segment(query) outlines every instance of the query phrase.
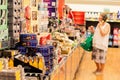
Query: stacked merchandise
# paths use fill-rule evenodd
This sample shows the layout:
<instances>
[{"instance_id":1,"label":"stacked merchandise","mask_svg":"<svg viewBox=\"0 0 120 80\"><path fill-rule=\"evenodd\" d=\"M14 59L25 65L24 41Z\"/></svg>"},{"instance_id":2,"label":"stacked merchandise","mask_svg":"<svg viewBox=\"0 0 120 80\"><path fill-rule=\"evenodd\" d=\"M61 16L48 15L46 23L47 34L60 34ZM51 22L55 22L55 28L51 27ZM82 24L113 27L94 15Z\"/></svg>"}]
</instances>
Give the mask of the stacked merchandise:
<instances>
[{"instance_id":1,"label":"stacked merchandise","mask_svg":"<svg viewBox=\"0 0 120 80\"><path fill-rule=\"evenodd\" d=\"M47 75L52 71L54 66L53 63L53 54L54 56L53 50L53 46L48 45L44 46L41 46L37 48L37 53L43 54L42 55L44 58L46 69L46 73L45 74Z\"/></svg>"},{"instance_id":2,"label":"stacked merchandise","mask_svg":"<svg viewBox=\"0 0 120 80\"><path fill-rule=\"evenodd\" d=\"M39 32L38 23L38 2L40 1L36 0L22 0L22 7L21 20L21 33L35 33Z\"/></svg>"},{"instance_id":3,"label":"stacked merchandise","mask_svg":"<svg viewBox=\"0 0 120 80\"><path fill-rule=\"evenodd\" d=\"M13 58L14 56L17 52L13 50L4 50L0 52L0 57L5 58L7 61L8 59L8 66L9 68L13 68L14 66Z\"/></svg>"},{"instance_id":4,"label":"stacked merchandise","mask_svg":"<svg viewBox=\"0 0 120 80\"><path fill-rule=\"evenodd\" d=\"M58 21L57 18L53 17L49 17L48 21L50 22L48 24L49 32L52 32L56 30L58 25Z\"/></svg>"},{"instance_id":5,"label":"stacked merchandise","mask_svg":"<svg viewBox=\"0 0 120 80\"><path fill-rule=\"evenodd\" d=\"M25 73L24 68L20 65L16 66L18 67L14 67L10 68L9 65L9 63L7 59L3 58L0 58L0 80L42 80L40 79L44 80L42 78L38 78L38 76L34 76L34 78L31 74L31 76L27 76ZM25 77L25 75L26 75L26 76ZM39 74L39 76L40 76L40 75Z\"/></svg>"},{"instance_id":6,"label":"stacked merchandise","mask_svg":"<svg viewBox=\"0 0 120 80\"><path fill-rule=\"evenodd\" d=\"M38 73L41 69L43 73L46 72L45 74L48 75L51 71L53 68L53 53L54 55L53 50L53 46L51 45L47 45L44 43L46 45L41 44L44 42L43 38L39 38L42 39L42 42L40 39L39 45L40 43L41 45L38 46L37 43L37 39L36 34L20 34L20 43L18 47L17 45L17 49L20 51L21 55L18 56L20 57L16 57L14 58L18 60L16 61L15 62L15 64L19 64L17 63L16 62L19 60L24 63L29 63L29 66L33 68L37 69L39 70L37 71ZM50 37L48 36L47 36L46 39ZM45 68L46 66L46 70Z\"/></svg>"},{"instance_id":7,"label":"stacked merchandise","mask_svg":"<svg viewBox=\"0 0 120 80\"><path fill-rule=\"evenodd\" d=\"M49 16L54 17L58 16L57 15L57 0L43 0L43 2L47 3L48 6Z\"/></svg>"},{"instance_id":8,"label":"stacked merchandise","mask_svg":"<svg viewBox=\"0 0 120 80\"><path fill-rule=\"evenodd\" d=\"M55 0L43 0L43 2L47 4L47 8L48 12L49 20L48 19L49 23L48 24L49 32L53 32L55 28L56 30L57 27L57 22L58 24L57 17L58 17L57 10L58 12L57 7L58 7L57 2L59 1Z\"/></svg>"},{"instance_id":9,"label":"stacked merchandise","mask_svg":"<svg viewBox=\"0 0 120 80\"><path fill-rule=\"evenodd\" d=\"M40 34L42 32L47 32L48 30L48 26L47 28L48 24L48 12L47 7L48 7L47 3L43 2L41 2L40 4L39 2L38 9L38 17L39 21L38 19L39 23L38 21L39 29Z\"/></svg>"},{"instance_id":10,"label":"stacked merchandise","mask_svg":"<svg viewBox=\"0 0 120 80\"><path fill-rule=\"evenodd\" d=\"M110 34L109 39L109 47L112 47L113 45L113 36L114 35Z\"/></svg>"},{"instance_id":11,"label":"stacked merchandise","mask_svg":"<svg viewBox=\"0 0 120 80\"><path fill-rule=\"evenodd\" d=\"M1 66L0 67L2 67L0 73L0 80L25 80L25 78L24 69L20 66L12 68L8 68L8 60L6 59L1 58L0 60L0 64Z\"/></svg>"},{"instance_id":12,"label":"stacked merchandise","mask_svg":"<svg viewBox=\"0 0 120 80\"><path fill-rule=\"evenodd\" d=\"M120 28L118 31L118 45L120 48Z\"/></svg>"},{"instance_id":13,"label":"stacked merchandise","mask_svg":"<svg viewBox=\"0 0 120 80\"><path fill-rule=\"evenodd\" d=\"M3 58L0 58L0 71L4 69L8 69L8 60Z\"/></svg>"},{"instance_id":14,"label":"stacked merchandise","mask_svg":"<svg viewBox=\"0 0 120 80\"><path fill-rule=\"evenodd\" d=\"M22 0L22 4L21 15L21 31L19 32L24 33L29 33L31 30L30 31L31 27L31 11L30 0Z\"/></svg>"},{"instance_id":15,"label":"stacked merchandise","mask_svg":"<svg viewBox=\"0 0 120 80\"><path fill-rule=\"evenodd\" d=\"M21 54L26 54L27 52L27 47L36 47L38 43L37 36L36 34L20 34L20 41L17 45L16 43L16 48L18 49Z\"/></svg>"},{"instance_id":16,"label":"stacked merchandise","mask_svg":"<svg viewBox=\"0 0 120 80\"><path fill-rule=\"evenodd\" d=\"M120 20L120 10L118 10L117 17L118 20Z\"/></svg>"},{"instance_id":17,"label":"stacked merchandise","mask_svg":"<svg viewBox=\"0 0 120 80\"><path fill-rule=\"evenodd\" d=\"M20 34L20 42L22 46L37 46L37 35L35 34Z\"/></svg>"},{"instance_id":18,"label":"stacked merchandise","mask_svg":"<svg viewBox=\"0 0 120 80\"><path fill-rule=\"evenodd\" d=\"M112 13L107 14L109 15L108 19L111 20L112 20L116 21L117 19L117 13L114 12Z\"/></svg>"},{"instance_id":19,"label":"stacked merchandise","mask_svg":"<svg viewBox=\"0 0 120 80\"><path fill-rule=\"evenodd\" d=\"M119 28L114 28L113 31L113 46L116 46L114 47L118 46L118 32Z\"/></svg>"},{"instance_id":20,"label":"stacked merchandise","mask_svg":"<svg viewBox=\"0 0 120 80\"><path fill-rule=\"evenodd\" d=\"M36 45L31 45L32 43L30 41L31 39L36 41L37 40L35 34L22 34L20 35L20 39L21 43L20 41L21 46L18 46L18 50L19 50L21 54L20 54L15 57L15 61L14 61L17 66L19 62L20 63L24 66L26 65L27 66L31 67L32 70L29 70L25 68L26 69L25 72L29 72L34 71L32 72L42 73L46 75L49 75L56 65L58 65L60 61L64 59L64 56L68 56L66 55L71 52L72 47L76 46L75 45L74 41L68 39L68 36L65 34L60 33L57 32L53 33L53 35L54 39L52 40L51 41L50 34L46 35L47 34L41 35L39 43L39 45L35 44ZM32 42L34 42L33 40ZM40 61L40 65L39 63Z\"/></svg>"},{"instance_id":21,"label":"stacked merchandise","mask_svg":"<svg viewBox=\"0 0 120 80\"><path fill-rule=\"evenodd\" d=\"M8 47L9 46L8 35L8 31L7 18L8 15L7 12L8 14L7 9L7 0L0 0L0 49L3 49Z\"/></svg>"},{"instance_id":22,"label":"stacked merchandise","mask_svg":"<svg viewBox=\"0 0 120 80\"><path fill-rule=\"evenodd\" d=\"M30 0L30 2L31 6L30 4L31 12L31 31L29 32L35 33L39 32L38 23L38 0Z\"/></svg>"},{"instance_id":23,"label":"stacked merchandise","mask_svg":"<svg viewBox=\"0 0 120 80\"><path fill-rule=\"evenodd\" d=\"M101 12L92 12L88 11L90 12L85 12L85 15L86 19L91 20L97 20L100 13Z\"/></svg>"},{"instance_id":24,"label":"stacked merchandise","mask_svg":"<svg viewBox=\"0 0 120 80\"><path fill-rule=\"evenodd\" d=\"M22 2L21 0L8 0L8 21L9 31L9 35L11 38L11 47L14 47L15 43L17 43L19 40L20 29L20 25L21 17L20 19L21 15L20 17L21 12L21 8Z\"/></svg>"},{"instance_id":25,"label":"stacked merchandise","mask_svg":"<svg viewBox=\"0 0 120 80\"><path fill-rule=\"evenodd\" d=\"M3 62L4 61L0 60L0 72L3 68Z\"/></svg>"}]
</instances>

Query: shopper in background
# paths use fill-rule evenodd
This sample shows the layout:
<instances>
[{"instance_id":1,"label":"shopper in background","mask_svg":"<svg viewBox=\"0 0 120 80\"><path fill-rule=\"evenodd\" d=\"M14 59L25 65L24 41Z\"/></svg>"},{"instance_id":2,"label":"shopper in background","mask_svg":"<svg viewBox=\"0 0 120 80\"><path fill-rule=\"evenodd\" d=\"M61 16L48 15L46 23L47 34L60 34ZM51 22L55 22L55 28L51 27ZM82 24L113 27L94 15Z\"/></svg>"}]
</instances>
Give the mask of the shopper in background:
<instances>
[{"instance_id":1,"label":"shopper in background","mask_svg":"<svg viewBox=\"0 0 120 80\"><path fill-rule=\"evenodd\" d=\"M71 24L74 23L74 17L72 13L72 9L67 5L65 5L63 11L64 9L63 14L64 12L64 17L66 21L66 22Z\"/></svg>"},{"instance_id":2,"label":"shopper in background","mask_svg":"<svg viewBox=\"0 0 120 80\"><path fill-rule=\"evenodd\" d=\"M67 16L67 18L71 19L74 24L74 17L72 11L72 10L73 9L69 8Z\"/></svg>"},{"instance_id":3,"label":"shopper in background","mask_svg":"<svg viewBox=\"0 0 120 80\"><path fill-rule=\"evenodd\" d=\"M110 28L110 24L106 22L107 18L107 14L103 13L101 13L98 19L99 21L99 23L98 23L96 28L95 31L93 26L88 27L90 28L92 33L94 33L93 38L93 47L92 56L92 60L94 60L97 68L95 72L93 73L97 74L101 74L103 72L106 58L106 55L108 47L109 38Z\"/></svg>"}]
</instances>

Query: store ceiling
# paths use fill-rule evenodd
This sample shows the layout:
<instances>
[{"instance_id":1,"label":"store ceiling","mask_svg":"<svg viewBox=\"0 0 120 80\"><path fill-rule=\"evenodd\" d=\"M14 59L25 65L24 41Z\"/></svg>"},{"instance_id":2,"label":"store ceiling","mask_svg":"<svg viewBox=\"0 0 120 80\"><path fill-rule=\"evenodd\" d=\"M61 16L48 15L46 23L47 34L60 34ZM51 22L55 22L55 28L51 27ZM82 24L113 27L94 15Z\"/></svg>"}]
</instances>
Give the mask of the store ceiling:
<instances>
[{"instance_id":1,"label":"store ceiling","mask_svg":"<svg viewBox=\"0 0 120 80\"><path fill-rule=\"evenodd\" d=\"M75 4L95 4L102 5L100 4L105 5L120 5L120 0L65 0L66 3Z\"/></svg>"}]
</instances>

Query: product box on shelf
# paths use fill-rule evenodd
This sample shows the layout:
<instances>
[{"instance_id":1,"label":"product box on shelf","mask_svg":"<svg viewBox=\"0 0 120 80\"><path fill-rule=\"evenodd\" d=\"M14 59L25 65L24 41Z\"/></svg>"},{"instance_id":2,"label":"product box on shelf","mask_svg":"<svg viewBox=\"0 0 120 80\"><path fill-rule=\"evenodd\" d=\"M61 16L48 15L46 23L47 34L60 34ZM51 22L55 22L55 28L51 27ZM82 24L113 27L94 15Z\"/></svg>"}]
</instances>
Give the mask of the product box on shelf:
<instances>
[{"instance_id":1,"label":"product box on shelf","mask_svg":"<svg viewBox=\"0 0 120 80\"><path fill-rule=\"evenodd\" d=\"M16 43L20 40L19 39L20 30L12 30L10 31L9 32L9 36L13 36L11 38L15 37L14 38L14 40L19 40L16 42L14 43Z\"/></svg>"},{"instance_id":2,"label":"product box on shelf","mask_svg":"<svg viewBox=\"0 0 120 80\"><path fill-rule=\"evenodd\" d=\"M26 80L38 80L38 78L36 77L26 77Z\"/></svg>"},{"instance_id":3,"label":"product box on shelf","mask_svg":"<svg viewBox=\"0 0 120 80\"><path fill-rule=\"evenodd\" d=\"M21 72L21 69L20 69L16 67L8 69L3 69L0 73L0 80L21 80L23 76Z\"/></svg>"},{"instance_id":4,"label":"product box on shelf","mask_svg":"<svg viewBox=\"0 0 120 80\"><path fill-rule=\"evenodd\" d=\"M38 8L38 4L39 0L30 0L30 3L31 7L36 8Z\"/></svg>"},{"instance_id":5,"label":"product box on shelf","mask_svg":"<svg viewBox=\"0 0 120 80\"><path fill-rule=\"evenodd\" d=\"M46 3L42 2L43 3L39 3L38 7L39 5L38 12L38 29L40 33L43 32L48 32L48 26L47 28L48 24L48 17L49 13L48 10Z\"/></svg>"},{"instance_id":6,"label":"product box on shelf","mask_svg":"<svg viewBox=\"0 0 120 80\"><path fill-rule=\"evenodd\" d=\"M48 24L40 24L39 27L39 31L40 33L44 32L48 32Z\"/></svg>"},{"instance_id":7,"label":"product box on shelf","mask_svg":"<svg viewBox=\"0 0 120 80\"><path fill-rule=\"evenodd\" d=\"M51 8L48 8L49 13L49 17L50 16L54 17L57 16L57 12L56 14L57 10L57 8L53 8L55 7Z\"/></svg>"},{"instance_id":8,"label":"product box on shelf","mask_svg":"<svg viewBox=\"0 0 120 80\"><path fill-rule=\"evenodd\" d=\"M6 28L2 29L0 31L1 32L0 34L1 38L0 36L0 41L3 41L8 40L8 29Z\"/></svg>"},{"instance_id":9,"label":"product box on shelf","mask_svg":"<svg viewBox=\"0 0 120 80\"><path fill-rule=\"evenodd\" d=\"M48 4L48 6L53 6L53 7L57 6L57 0L44 0L42 1Z\"/></svg>"},{"instance_id":10,"label":"product box on shelf","mask_svg":"<svg viewBox=\"0 0 120 80\"><path fill-rule=\"evenodd\" d=\"M113 30L113 34L118 34L118 32L119 28L114 28Z\"/></svg>"},{"instance_id":11,"label":"product box on shelf","mask_svg":"<svg viewBox=\"0 0 120 80\"><path fill-rule=\"evenodd\" d=\"M3 59L0 59L0 72L3 68Z\"/></svg>"},{"instance_id":12,"label":"product box on shelf","mask_svg":"<svg viewBox=\"0 0 120 80\"><path fill-rule=\"evenodd\" d=\"M0 13L1 19L0 17L1 22L0 20L0 25L4 25L7 24L7 9L0 9Z\"/></svg>"},{"instance_id":13,"label":"product box on shelf","mask_svg":"<svg viewBox=\"0 0 120 80\"><path fill-rule=\"evenodd\" d=\"M118 40L113 40L113 46L118 46Z\"/></svg>"},{"instance_id":14,"label":"product box on shelf","mask_svg":"<svg viewBox=\"0 0 120 80\"><path fill-rule=\"evenodd\" d=\"M8 64L8 68L13 68L14 66L14 60L13 62L14 57L13 59L14 55L18 53L16 50L3 50L1 53L1 54L0 58L1 56L4 60L4 57L7 61L8 59L8 63L4 63L7 64Z\"/></svg>"},{"instance_id":15,"label":"product box on shelf","mask_svg":"<svg viewBox=\"0 0 120 80\"><path fill-rule=\"evenodd\" d=\"M113 42L111 41L109 41L109 46L111 46L112 48Z\"/></svg>"},{"instance_id":16,"label":"product box on shelf","mask_svg":"<svg viewBox=\"0 0 120 80\"><path fill-rule=\"evenodd\" d=\"M14 30L19 30L18 32L20 32L20 27L20 22L17 22L13 23L9 23L8 27L9 25L8 29L9 27L9 31Z\"/></svg>"},{"instance_id":17,"label":"product box on shelf","mask_svg":"<svg viewBox=\"0 0 120 80\"><path fill-rule=\"evenodd\" d=\"M118 40L118 34L114 34L113 36L113 40Z\"/></svg>"},{"instance_id":18,"label":"product box on shelf","mask_svg":"<svg viewBox=\"0 0 120 80\"><path fill-rule=\"evenodd\" d=\"M7 6L8 0L1 0L0 3L0 9L7 9Z\"/></svg>"},{"instance_id":19,"label":"product box on shelf","mask_svg":"<svg viewBox=\"0 0 120 80\"><path fill-rule=\"evenodd\" d=\"M120 33L118 36L118 40L120 41Z\"/></svg>"},{"instance_id":20,"label":"product box on shelf","mask_svg":"<svg viewBox=\"0 0 120 80\"><path fill-rule=\"evenodd\" d=\"M23 42L21 41L32 40L37 40L37 35L35 34L20 34L20 41Z\"/></svg>"},{"instance_id":21,"label":"product box on shelf","mask_svg":"<svg viewBox=\"0 0 120 80\"><path fill-rule=\"evenodd\" d=\"M55 0L44 0L43 2L47 3L48 5L49 16L51 16L56 17L57 15L57 10L56 5L57 7L57 1Z\"/></svg>"},{"instance_id":22,"label":"product box on shelf","mask_svg":"<svg viewBox=\"0 0 120 80\"><path fill-rule=\"evenodd\" d=\"M86 19L91 20L97 20L101 12L92 12L88 11L90 12L85 12L85 15Z\"/></svg>"},{"instance_id":23,"label":"product box on shelf","mask_svg":"<svg viewBox=\"0 0 120 80\"><path fill-rule=\"evenodd\" d=\"M9 3L8 8L8 15L10 20L12 20L13 18L13 22L8 22L10 23L14 23L14 19L17 20L19 22L20 22L20 18L21 8L22 2L18 0L19 1L13 0L9 1L11 0L9 0L8 5Z\"/></svg>"},{"instance_id":24,"label":"product box on shelf","mask_svg":"<svg viewBox=\"0 0 120 80\"><path fill-rule=\"evenodd\" d=\"M22 46L37 46L38 43L36 34L20 34L20 42Z\"/></svg>"},{"instance_id":25,"label":"product box on shelf","mask_svg":"<svg viewBox=\"0 0 120 80\"><path fill-rule=\"evenodd\" d=\"M27 48L22 46L20 46L17 48L18 50L21 54L26 54L27 52Z\"/></svg>"},{"instance_id":26,"label":"product box on shelf","mask_svg":"<svg viewBox=\"0 0 120 80\"><path fill-rule=\"evenodd\" d=\"M6 41L0 41L0 50L3 49L9 48L10 47L10 43L9 40L4 40Z\"/></svg>"},{"instance_id":27,"label":"product box on shelf","mask_svg":"<svg viewBox=\"0 0 120 80\"><path fill-rule=\"evenodd\" d=\"M118 42L118 46L120 47L120 39Z\"/></svg>"},{"instance_id":28,"label":"product box on shelf","mask_svg":"<svg viewBox=\"0 0 120 80\"><path fill-rule=\"evenodd\" d=\"M31 0L30 4L31 8L30 6L31 10L31 13L30 11L31 17L31 23L30 21L31 27L31 31L32 33L36 33L39 32L38 25L38 0Z\"/></svg>"},{"instance_id":29,"label":"product box on shelf","mask_svg":"<svg viewBox=\"0 0 120 80\"><path fill-rule=\"evenodd\" d=\"M7 47L11 44L9 44L8 33L8 29L6 28L0 30L1 32L1 33L0 37L1 35L0 40L0 49L8 48Z\"/></svg>"},{"instance_id":30,"label":"product box on shelf","mask_svg":"<svg viewBox=\"0 0 120 80\"><path fill-rule=\"evenodd\" d=\"M47 11L48 5L47 3L43 2L39 2L38 5L38 10L41 11Z\"/></svg>"},{"instance_id":31,"label":"product box on shelf","mask_svg":"<svg viewBox=\"0 0 120 80\"><path fill-rule=\"evenodd\" d=\"M7 54L5 55L11 55L9 56L14 57L14 55L18 54L18 50L4 50L3 53L3 55Z\"/></svg>"},{"instance_id":32,"label":"product box on shelf","mask_svg":"<svg viewBox=\"0 0 120 80\"><path fill-rule=\"evenodd\" d=\"M0 68L1 70L6 69L8 69L8 59L2 58L0 58L0 66L1 64Z\"/></svg>"},{"instance_id":33,"label":"product box on shelf","mask_svg":"<svg viewBox=\"0 0 120 80\"><path fill-rule=\"evenodd\" d=\"M23 41L21 45L24 46L37 46L38 42L37 40L29 40L27 41Z\"/></svg>"},{"instance_id":34,"label":"product box on shelf","mask_svg":"<svg viewBox=\"0 0 120 80\"><path fill-rule=\"evenodd\" d=\"M120 20L120 10L118 10L117 15L117 19Z\"/></svg>"},{"instance_id":35,"label":"product box on shelf","mask_svg":"<svg viewBox=\"0 0 120 80\"><path fill-rule=\"evenodd\" d=\"M46 62L48 62L52 57L53 59L53 53L54 55L53 50L53 46L48 45L44 45L44 46L37 47L37 52L40 52L44 57Z\"/></svg>"},{"instance_id":36,"label":"product box on shelf","mask_svg":"<svg viewBox=\"0 0 120 80\"><path fill-rule=\"evenodd\" d=\"M39 32L38 25L38 0L26 0L28 1L24 0L23 0L22 9L22 14L23 12L22 17L21 23L22 21L22 26L21 29L23 30L21 30L24 34L24 32L29 33L35 33Z\"/></svg>"}]
</instances>

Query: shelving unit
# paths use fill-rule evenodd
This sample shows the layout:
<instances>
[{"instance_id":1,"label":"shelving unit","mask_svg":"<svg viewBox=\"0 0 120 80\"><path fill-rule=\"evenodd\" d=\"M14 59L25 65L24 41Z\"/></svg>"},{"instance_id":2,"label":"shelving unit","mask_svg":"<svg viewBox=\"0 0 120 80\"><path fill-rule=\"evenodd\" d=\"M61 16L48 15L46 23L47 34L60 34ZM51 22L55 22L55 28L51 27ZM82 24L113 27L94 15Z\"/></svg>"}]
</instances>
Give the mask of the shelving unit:
<instances>
[{"instance_id":1,"label":"shelving unit","mask_svg":"<svg viewBox=\"0 0 120 80\"><path fill-rule=\"evenodd\" d=\"M13 47L14 47L14 46L19 40L20 29L20 25L21 21L20 23L21 19L20 13L21 14L22 1L18 0L8 0L8 25L10 40L10 44L11 42L10 46Z\"/></svg>"},{"instance_id":2,"label":"shelving unit","mask_svg":"<svg viewBox=\"0 0 120 80\"><path fill-rule=\"evenodd\" d=\"M9 43L8 30L8 26L7 22L8 18L7 19L8 13L7 8L8 2L7 1L9 0L1 0L0 5L0 50L1 50L5 49L9 47Z\"/></svg>"},{"instance_id":3,"label":"shelving unit","mask_svg":"<svg viewBox=\"0 0 120 80\"><path fill-rule=\"evenodd\" d=\"M111 19L107 20L108 23L111 25L111 32L110 32L110 38L109 38L109 47L118 47L118 43L115 42L115 40L113 39L115 37L114 32L113 32L115 28L117 28L120 29L120 20L119 19L114 20L112 19L110 20ZM94 18L86 19L86 29L88 29L89 26L93 25L95 27L97 26L98 20ZM114 42L116 43L116 45L114 45ZM118 42L118 41L117 41Z\"/></svg>"},{"instance_id":4,"label":"shelving unit","mask_svg":"<svg viewBox=\"0 0 120 80\"><path fill-rule=\"evenodd\" d=\"M79 66L80 61L81 61L84 54L84 53L83 49L78 46L76 47L75 47L71 53L66 57L67 58L62 61L61 62L50 75L50 80L73 80L75 76L74 76Z\"/></svg>"}]
</instances>

